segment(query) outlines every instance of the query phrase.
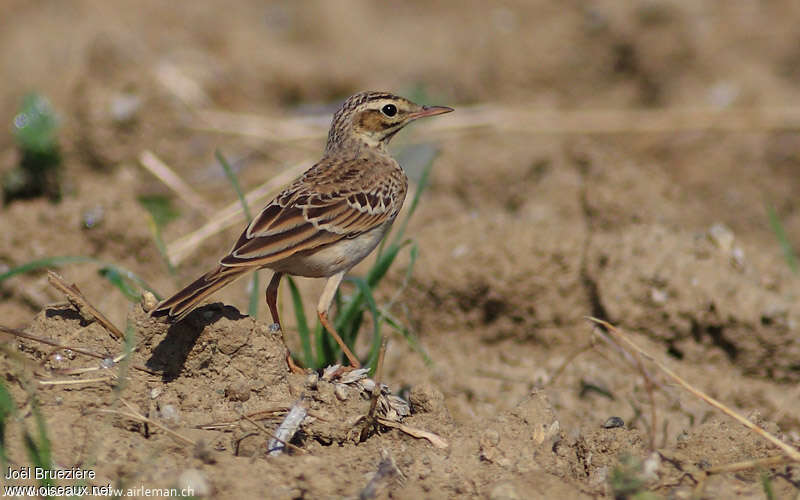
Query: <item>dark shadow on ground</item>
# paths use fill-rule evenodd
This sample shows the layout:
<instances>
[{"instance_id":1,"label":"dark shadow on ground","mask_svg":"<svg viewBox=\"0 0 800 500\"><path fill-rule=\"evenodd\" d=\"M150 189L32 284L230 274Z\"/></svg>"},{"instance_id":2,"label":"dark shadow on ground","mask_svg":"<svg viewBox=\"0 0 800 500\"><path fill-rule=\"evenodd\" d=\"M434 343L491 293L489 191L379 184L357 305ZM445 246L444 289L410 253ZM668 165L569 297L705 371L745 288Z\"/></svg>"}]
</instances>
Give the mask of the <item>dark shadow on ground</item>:
<instances>
[{"instance_id":1,"label":"dark shadow on ground","mask_svg":"<svg viewBox=\"0 0 800 500\"><path fill-rule=\"evenodd\" d=\"M246 317L234 307L225 305L221 303L214 303L196 309L183 319L170 326L164 339L154 348L151 356L146 363L147 367L161 373L163 381L169 382L177 378L183 369L187 358L196 342L207 326L212 325L223 317L232 320L236 320Z\"/></svg>"}]
</instances>

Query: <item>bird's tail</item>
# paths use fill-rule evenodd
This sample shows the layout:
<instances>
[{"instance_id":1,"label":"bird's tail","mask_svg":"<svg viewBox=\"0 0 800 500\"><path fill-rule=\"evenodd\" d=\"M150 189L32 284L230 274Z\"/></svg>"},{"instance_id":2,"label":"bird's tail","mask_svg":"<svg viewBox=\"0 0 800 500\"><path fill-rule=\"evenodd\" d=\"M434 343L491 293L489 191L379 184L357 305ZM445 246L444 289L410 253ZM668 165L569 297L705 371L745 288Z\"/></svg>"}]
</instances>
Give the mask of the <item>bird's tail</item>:
<instances>
[{"instance_id":1,"label":"bird's tail","mask_svg":"<svg viewBox=\"0 0 800 500\"><path fill-rule=\"evenodd\" d=\"M172 296L162 301L150 312L150 316L166 316L175 321L180 320L193 310L201 301L216 291L246 274L253 268L221 266L205 274Z\"/></svg>"}]
</instances>

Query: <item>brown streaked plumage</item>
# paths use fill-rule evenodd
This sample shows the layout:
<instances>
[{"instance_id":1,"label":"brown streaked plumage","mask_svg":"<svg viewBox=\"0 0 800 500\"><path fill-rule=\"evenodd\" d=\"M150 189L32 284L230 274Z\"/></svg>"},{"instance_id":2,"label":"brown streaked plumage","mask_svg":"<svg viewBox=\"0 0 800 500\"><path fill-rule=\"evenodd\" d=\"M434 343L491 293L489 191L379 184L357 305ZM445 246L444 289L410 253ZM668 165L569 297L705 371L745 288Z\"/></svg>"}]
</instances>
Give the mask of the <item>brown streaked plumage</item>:
<instances>
[{"instance_id":1,"label":"brown streaked plumage","mask_svg":"<svg viewBox=\"0 0 800 500\"><path fill-rule=\"evenodd\" d=\"M221 259L218 266L156 306L151 315L164 315L175 320L181 319L211 294L254 269L269 268L275 272L266 291L266 300L274 322L280 325L276 303L278 286L283 274L328 279L317 308L321 322L339 344L352 366L359 367L359 362L337 334L327 316L334 294L346 272L368 255L378 244L391 225L402 206L407 189L407 179L402 169L388 153L386 147L393 136L414 119L451 112L448 107L418 105L404 98L383 92L363 92L349 97L334 115L323 158L269 202L245 229L228 254ZM295 368L289 356L289 368Z\"/></svg>"}]
</instances>

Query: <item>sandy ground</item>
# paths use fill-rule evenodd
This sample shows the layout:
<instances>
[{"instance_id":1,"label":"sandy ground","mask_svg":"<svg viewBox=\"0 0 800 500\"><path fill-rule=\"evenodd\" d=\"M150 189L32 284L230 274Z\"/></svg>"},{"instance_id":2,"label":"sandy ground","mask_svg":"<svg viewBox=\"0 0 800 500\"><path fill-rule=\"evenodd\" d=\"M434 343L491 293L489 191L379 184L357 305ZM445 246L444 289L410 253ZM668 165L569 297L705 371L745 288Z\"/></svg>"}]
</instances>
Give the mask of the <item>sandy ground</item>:
<instances>
[{"instance_id":1,"label":"sandy ground","mask_svg":"<svg viewBox=\"0 0 800 500\"><path fill-rule=\"evenodd\" d=\"M790 104L800 100L800 7L793 1L719 3L710 1L436 2L193 2L169 10L160 2L8 2L0 5L0 120L10 124L23 95L33 89L48 97L61 117L65 199L17 201L0 208L0 270L52 255L86 255L123 265L166 295L214 264L242 227L237 224L206 239L180 262L173 278L162 263L138 198L144 195L171 195L181 215L164 230L168 244L195 230L236 198L213 156L218 147L233 159L242 184L249 189L319 157L331 111L349 94L366 89L389 90L458 111L401 133L393 150L430 143L439 149L430 184L407 231L420 248L412 279L402 293L407 252L375 293L382 304L397 297L391 311L417 335L432 364L395 335L387 353L383 381L411 407L402 424L439 435L447 448L384 425L362 431L370 402L362 383L287 374L284 347L269 328L265 311L250 319L244 281L217 294L214 303L172 327L151 321L86 263L64 266L58 271L118 326L129 324L138 341L131 363L66 378L55 370L99 366L99 360L4 335L0 369L18 410L5 429L12 469L30 464L21 434L35 425L30 395L34 390L52 442L54 464L97 472L90 484L137 488L191 487L208 498L624 498L639 490L670 498L764 498L764 477L778 499L798 496L798 466L776 465L725 473L707 473L727 464L781 455L777 448L683 390L648 362L645 379L634 358L601 340L584 317L601 316L622 328L636 343L691 383L789 444L800 445L800 311L797 306L800 287L769 224L766 206L773 206L791 242L800 248L800 139ZM100 326L79 314L36 271L0 283L0 324L113 357L124 348ZM137 161L144 149L154 152L201 195L199 207L176 197ZM309 413L287 454L268 456L268 436L300 398ZM11 134L0 135L0 172L14 167L18 157ZM299 348L287 290L281 292L290 349ZM322 283L304 280L300 289L312 305ZM96 379L68 385L41 385L51 378ZM99 225L85 229L86 213L103 214ZM137 105L121 117L118 105L131 97ZM625 491L619 477L638 483ZM606 428L612 416L625 425Z\"/></svg>"}]
</instances>

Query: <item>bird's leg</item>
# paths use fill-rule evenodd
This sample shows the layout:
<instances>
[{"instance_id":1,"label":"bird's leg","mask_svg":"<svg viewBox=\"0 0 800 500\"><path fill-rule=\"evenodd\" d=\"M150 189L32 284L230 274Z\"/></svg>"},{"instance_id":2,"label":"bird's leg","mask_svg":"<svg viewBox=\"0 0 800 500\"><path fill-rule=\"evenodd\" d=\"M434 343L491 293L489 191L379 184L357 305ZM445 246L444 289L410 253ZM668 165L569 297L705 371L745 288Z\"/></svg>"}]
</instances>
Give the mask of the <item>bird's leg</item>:
<instances>
[{"instance_id":1,"label":"bird's leg","mask_svg":"<svg viewBox=\"0 0 800 500\"><path fill-rule=\"evenodd\" d=\"M328 278L318 304L317 310L320 321L325 328L333 337L344 353L353 368L360 368L361 364L344 342L331 323L328 317L328 311L334 298L336 292L344 276L345 272L343 271Z\"/></svg>"},{"instance_id":2,"label":"bird's leg","mask_svg":"<svg viewBox=\"0 0 800 500\"><path fill-rule=\"evenodd\" d=\"M265 296L267 305L270 311L274 323L278 325L278 328L282 330L280 323L277 305L278 287L283 274L280 272L274 272L270 281L266 289Z\"/></svg>"},{"instance_id":3,"label":"bird's leg","mask_svg":"<svg viewBox=\"0 0 800 500\"><path fill-rule=\"evenodd\" d=\"M275 272L272 277L265 293L266 302L272 316L273 322L277 326L281 333L282 338L287 350L287 364L291 372L296 373L305 373L302 369L295 364L286 342L285 336L280 323L277 305L278 287L283 274L280 272Z\"/></svg>"}]
</instances>

